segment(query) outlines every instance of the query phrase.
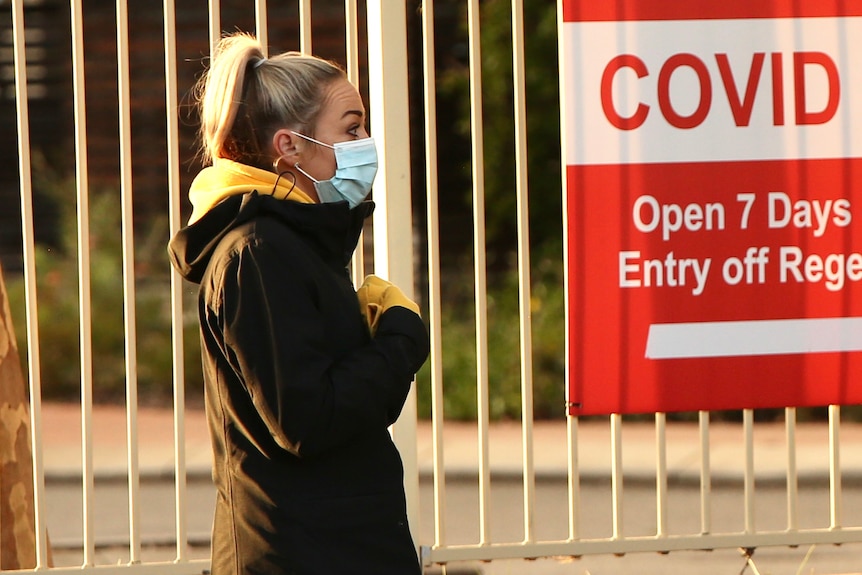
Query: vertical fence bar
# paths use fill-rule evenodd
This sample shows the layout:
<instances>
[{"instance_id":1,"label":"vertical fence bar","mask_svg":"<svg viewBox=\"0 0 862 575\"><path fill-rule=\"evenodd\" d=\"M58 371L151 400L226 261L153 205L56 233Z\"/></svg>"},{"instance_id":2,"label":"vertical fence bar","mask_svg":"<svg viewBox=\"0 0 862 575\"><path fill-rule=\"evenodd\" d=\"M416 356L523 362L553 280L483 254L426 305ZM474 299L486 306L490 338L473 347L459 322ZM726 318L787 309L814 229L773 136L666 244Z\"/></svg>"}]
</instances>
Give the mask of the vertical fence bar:
<instances>
[{"instance_id":1,"label":"vertical fence bar","mask_svg":"<svg viewBox=\"0 0 862 575\"><path fill-rule=\"evenodd\" d=\"M745 533L755 533L755 518L754 505L755 501L754 468L753 409L744 409L743 414L744 440L745 457L744 484Z\"/></svg>"},{"instance_id":2,"label":"vertical fence bar","mask_svg":"<svg viewBox=\"0 0 862 575\"><path fill-rule=\"evenodd\" d=\"M429 290L429 312L431 347L430 360L431 366L432 438L434 512L434 545L440 546L445 544L445 519L446 499L443 432L444 420L442 353L442 318L440 284L439 212L437 167L436 92L434 21L433 0L424 0L421 15L423 48L424 110L427 211L427 239Z\"/></svg>"},{"instance_id":3,"label":"vertical fence bar","mask_svg":"<svg viewBox=\"0 0 862 575\"><path fill-rule=\"evenodd\" d=\"M94 565L95 545L93 523L93 503L94 481L92 417L93 408L92 385L92 331L89 223L89 194L87 144L87 130L82 1L72 1L71 12L73 103L75 124L76 189L77 195L77 236L79 291L79 318L81 397L82 470L82 508L83 566Z\"/></svg>"},{"instance_id":4,"label":"vertical fence bar","mask_svg":"<svg viewBox=\"0 0 862 575\"><path fill-rule=\"evenodd\" d=\"M612 534L613 539L622 539L623 482L622 445L622 416L619 414L611 414L609 418L610 422L611 434L612 468L611 472L612 492L612 511L613 523Z\"/></svg>"},{"instance_id":5,"label":"vertical fence bar","mask_svg":"<svg viewBox=\"0 0 862 575\"><path fill-rule=\"evenodd\" d=\"M414 287L411 186L409 135L405 128L409 123L406 4L379 0L367 0L369 87L369 112L380 157L380 168L376 179L375 200L378 206L374 214L375 248L375 270L400 287L408 297L413 297ZM393 437L401 452L405 470L405 486L409 519L414 528L418 525L419 507L418 461L416 452L417 438L417 418L416 391L414 385L404 405L401 416L392 429Z\"/></svg>"},{"instance_id":6,"label":"vertical fence bar","mask_svg":"<svg viewBox=\"0 0 862 575\"><path fill-rule=\"evenodd\" d=\"M533 531L535 491L535 477L533 443L533 383L530 264L529 235L528 171L525 80L523 0L512 0L513 76L513 88L515 120L514 124L518 244L519 299L521 356L522 438L524 474L524 542L532 542L534 538Z\"/></svg>"},{"instance_id":7,"label":"vertical fence bar","mask_svg":"<svg viewBox=\"0 0 862 575\"><path fill-rule=\"evenodd\" d=\"M798 529L798 480L796 434L796 408L785 408L785 419L787 450L787 530L794 531Z\"/></svg>"},{"instance_id":8,"label":"vertical fence bar","mask_svg":"<svg viewBox=\"0 0 862 575\"><path fill-rule=\"evenodd\" d=\"M698 411L701 462L700 477L701 532L704 535L711 533L711 482L709 428L710 419L707 411Z\"/></svg>"},{"instance_id":9,"label":"vertical fence bar","mask_svg":"<svg viewBox=\"0 0 862 575\"><path fill-rule=\"evenodd\" d=\"M138 438L137 347L136 332L134 246L132 195L131 130L128 25L128 11L127 0L117 0L118 103L120 112L119 120L122 236L123 258L125 348L126 358L126 396L129 502L130 563L140 563L140 528Z\"/></svg>"},{"instance_id":10,"label":"vertical fence bar","mask_svg":"<svg viewBox=\"0 0 862 575\"><path fill-rule=\"evenodd\" d=\"M359 59L359 37L357 0L345 0L345 34L347 78L359 91L360 87ZM362 232L358 242L358 247L354 252L351 265L353 282L357 286L361 285L365 275L364 232Z\"/></svg>"},{"instance_id":11,"label":"vertical fence bar","mask_svg":"<svg viewBox=\"0 0 862 575\"><path fill-rule=\"evenodd\" d=\"M667 509L668 503L667 499L668 491L667 468L666 429L666 414L662 413L656 413L655 417L657 470L656 475L656 497L657 529L656 533L657 537L665 537L667 534Z\"/></svg>"},{"instance_id":12,"label":"vertical fence bar","mask_svg":"<svg viewBox=\"0 0 862 575\"><path fill-rule=\"evenodd\" d=\"M48 545L44 506L45 502L45 488L42 444L41 381L36 268L35 264L32 174L31 169L28 94L27 89L24 2L12 2L12 25L17 129L18 133L18 159L22 228L22 238L24 266L28 369L30 396L30 428L33 464L36 569L43 569L48 567Z\"/></svg>"},{"instance_id":13,"label":"vertical fence bar","mask_svg":"<svg viewBox=\"0 0 862 575\"><path fill-rule=\"evenodd\" d=\"M267 4L266 0L255 0L255 24L256 36L262 46L262 50L265 57L268 57L269 52L268 39L267 8Z\"/></svg>"},{"instance_id":14,"label":"vertical fence bar","mask_svg":"<svg viewBox=\"0 0 862 575\"><path fill-rule=\"evenodd\" d=\"M472 167L473 187L474 249L474 273L477 368L477 398L479 446L479 503L480 543L484 545L490 543L490 520L489 409L488 384L487 324L487 311L484 203L484 167L481 77L480 20L478 0L468 0L468 28L470 91Z\"/></svg>"},{"instance_id":15,"label":"vertical fence bar","mask_svg":"<svg viewBox=\"0 0 862 575\"><path fill-rule=\"evenodd\" d=\"M180 562L186 560L187 530L185 428L185 395L182 284L182 279L178 272L172 268L170 277L171 289L172 361L173 368L174 446L175 505L176 521L176 560ZM176 41L176 19L175 0L164 0L165 82L166 108L166 141L167 151L170 236L174 236L181 229L181 195L179 151L178 103Z\"/></svg>"},{"instance_id":16,"label":"vertical fence bar","mask_svg":"<svg viewBox=\"0 0 862 575\"><path fill-rule=\"evenodd\" d=\"M579 537L580 531L579 526L580 504L580 497L578 447L578 417L567 416L567 470L568 476L567 481L568 503L568 507L569 541L576 541Z\"/></svg>"},{"instance_id":17,"label":"vertical fence bar","mask_svg":"<svg viewBox=\"0 0 862 575\"><path fill-rule=\"evenodd\" d=\"M312 52L311 0L299 0L299 7L300 33L300 51L306 54L311 54Z\"/></svg>"},{"instance_id":18,"label":"vertical fence bar","mask_svg":"<svg viewBox=\"0 0 862 575\"><path fill-rule=\"evenodd\" d=\"M346 55L346 63L348 80L359 89L360 85L359 62L359 46L358 15L357 0L345 0L345 33Z\"/></svg>"},{"instance_id":19,"label":"vertical fence bar","mask_svg":"<svg viewBox=\"0 0 862 575\"><path fill-rule=\"evenodd\" d=\"M208 16L209 28L210 50L210 63L212 60L212 55L214 54L215 48L221 36L220 0L208 0Z\"/></svg>"},{"instance_id":20,"label":"vertical fence bar","mask_svg":"<svg viewBox=\"0 0 862 575\"><path fill-rule=\"evenodd\" d=\"M578 442L578 417L567 415L567 472L569 541L576 541L580 535L580 480ZM567 104L565 78L566 74L564 57L565 45L563 0L557 0L557 48L560 59L559 63L560 125L567 126L567 116L570 112ZM563 198L562 221L563 230L567 228L568 224L567 172L565 168L567 155L566 144L568 139L561 137L561 150L560 161L563 168L561 172L561 187ZM565 334L565 386L572 376L570 372L571 360L569 354L570 346L568 325ZM563 242L563 260L565 292L569 292L568 242ZM564 297L565 318L567 322L570 314L569 297ZM566 397L569 402L568 391L568 387Z\"/></svg>"},{"instance_id":21,"label":"vertical fence bar","mask_svg":"<svg viewBox=\"0 0 862 575\"><path fill-rule=\"evenodd\" d=\"M829 436L829 453L830 503L830 529L839 529L842 525L841 507L842 497L842 483L840 463L840 406L831 404L828 408Z\"/></svg>"}]
</instances>

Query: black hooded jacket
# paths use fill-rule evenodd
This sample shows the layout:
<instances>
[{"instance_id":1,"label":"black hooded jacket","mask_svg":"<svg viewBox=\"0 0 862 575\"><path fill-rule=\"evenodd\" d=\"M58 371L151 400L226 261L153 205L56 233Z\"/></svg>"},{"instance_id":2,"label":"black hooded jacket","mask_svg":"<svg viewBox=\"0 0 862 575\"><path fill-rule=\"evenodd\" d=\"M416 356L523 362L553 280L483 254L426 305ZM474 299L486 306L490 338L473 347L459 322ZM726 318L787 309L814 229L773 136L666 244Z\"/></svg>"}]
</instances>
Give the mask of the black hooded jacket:
<instances>
[{"instance_id":1,"label":"black hooded jacket","mask_svg":"<svg viewBox=\"0 0 862 575\"><path fill-rule=\"evenodd\" d=\"M355 248L364 220L374 209L369 201L350 211L346 203L304 204L252 193L229 197L175 236L168 247L173 264L187 280L200 284L199 307L207 415L214 452L214 480L218 491L212 542L212 575L249 574L411 574L421 572L406 521L402 462L386 428L398 417L414 375L429 354L427 331L420 317L402 306L385 311L372 339L346 267Z\"/></svg>"}]
</instances>

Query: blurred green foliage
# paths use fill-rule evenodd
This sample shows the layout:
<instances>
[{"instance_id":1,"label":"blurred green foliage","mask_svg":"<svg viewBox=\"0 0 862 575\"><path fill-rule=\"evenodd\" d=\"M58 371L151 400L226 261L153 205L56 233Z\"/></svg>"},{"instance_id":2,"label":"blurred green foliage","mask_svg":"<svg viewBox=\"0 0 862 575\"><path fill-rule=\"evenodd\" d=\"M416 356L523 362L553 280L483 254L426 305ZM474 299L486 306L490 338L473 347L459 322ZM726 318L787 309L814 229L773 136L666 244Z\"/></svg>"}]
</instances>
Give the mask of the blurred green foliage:
<instances>
[{"instance_id":1,"label":"blurred green foliage","mask_svg":"<svg viewBox=\"0 0 862 575\"><path fill-rule=\"evenodd\" d=\"M534 267L530 290L529 313L531 353L526 363L522 359L521 344L519 282L517 273L513 270L489 283L487 298L487 357L488 411L491 419L520 419L522 410L522 371L533 384L533 414L538 419L561 417L565 414L564 292L560 267L546 259ZM478 368L476 337L477 316L472 294L472 285L467 281L459 285L465 291L443 303L442 318L442 404L445 418L467 420L476 418ZM430 417L432 399L430 361L417 376L418 408L421 417Z\"/></svg>"},{"instance_id":2,"label":"blurred green foliage","mask_svg":"<svg viewBox=\"0 0 862 575\"><path fill-rule=\"evenodd\" d=\"M472 271L474 247L468 241L454 242L451 237L464 235L462 217L440 232L459 253L442 253L442 399L444 416L453 419L475 419L477 412L477 378L487 378L489 415L493 419L520 418L522 409L521 374L533 382L533 413L536 418L563 417L565 413L565 323L562 251L562 199L556 11L555 3L535 2L524 4L525 53L526 130L519 135L523 142L516 140L516 113L511 2L504 0L486 0L479 5L481 70L482 172L484 203L485 243L481 248L487 261L487 319L487 365L479 375L476 336L477 318ZM441 172L441 200L447 208L441 218L473 210L473 163L471 154L474 123L471 118L471 82L466 3L457 3L459 31L448 31L449 41L437 81L439 109L457 118L452 123L438 123L441 157L446 163ZM531 355L522 359L518 266L518 210L516 152L520 144L526 143L528 188L527 201L530 277L524 279L530 289L529 311ZM431 412L431 375L427 364L417 377L420 416L429 417Z\"/></svg>"},{"instance_id":3,"label":"blurred green foliage","mask_svg":"<svg viewBox=\"0 0 862 575\"><path fill-rule=\"evenodd\" d=\"M58 225L52 245L36 244L35 251L40 369L43 396L50 399L74 399L81 395L81 349L76 196L74 182L54 176L47 169L34 169L34 186L53 200L58 211ZM90 292L93 396L96 401L122 401L126 394L126 351L120 194L115 191L92 192L89 201ZM165 218L150 221L136 233L134 254L135 286L136 380L141 401L145 403L167 403L173 395L173 374L169 263L164 249L168 240L168 226ZM191 399L201 396L201 374L196 314L192 295L183 330L187 392ZM7 289L22 361L27 356L26 287L22 276L6 273Z\"/></svg>"},{"instance_id":4,"label":"blurred green foliage","mask_svg":"<svg viewBox=\"0 0 862 575\"><path fill-rule=\"evenodd\" d=\"M486 250L489 267L498 271L511 269L518 231L516 181L516 152L523 143L527 152L525 168L528 182L529 245L534 258L562 258L562 198L559 75L557 48L556 4L552 2L524 2L524 107L527 125L516 140L516 97L513 54L511 2L507 0L488 0L480 4L481 105L484 212L482 216L486 226ZM444 69L438 71L438 92L439 108L454 113L457 119L449 125L439 125L442 158L448 162L442 169L441 180L454 170L461 177L445 182L457 190L455 200L460 208L471 209L473 190L471 148L474 124L471 115L469 51L466 47L456 52L464 55L459 59L448 59ZM455 44L467 46L469 42L464 29ZM464 13L458 20L466 29L466 3L459 3Z\"/></svg>"}]
</instances>

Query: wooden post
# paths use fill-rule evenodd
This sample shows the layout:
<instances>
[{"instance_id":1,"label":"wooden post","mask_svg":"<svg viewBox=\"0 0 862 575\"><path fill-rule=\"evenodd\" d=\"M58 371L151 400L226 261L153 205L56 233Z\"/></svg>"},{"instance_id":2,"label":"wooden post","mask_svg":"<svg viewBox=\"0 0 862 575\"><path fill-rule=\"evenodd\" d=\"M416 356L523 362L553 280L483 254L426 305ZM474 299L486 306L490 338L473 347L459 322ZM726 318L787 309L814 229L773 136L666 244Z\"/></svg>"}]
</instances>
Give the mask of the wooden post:
<instances>
[{"instance_id":1,"label":"wooden post","mask_svg":"<svg viewBox=\"0 0 862 575\"><path fill-rule=\"evenodd\" d=\"M29 402L26 382L22 372L3 275L0 267L0 570L33 568L36 564L35 539L34 489L30 435Z\"/></svg>"}]
</instances>

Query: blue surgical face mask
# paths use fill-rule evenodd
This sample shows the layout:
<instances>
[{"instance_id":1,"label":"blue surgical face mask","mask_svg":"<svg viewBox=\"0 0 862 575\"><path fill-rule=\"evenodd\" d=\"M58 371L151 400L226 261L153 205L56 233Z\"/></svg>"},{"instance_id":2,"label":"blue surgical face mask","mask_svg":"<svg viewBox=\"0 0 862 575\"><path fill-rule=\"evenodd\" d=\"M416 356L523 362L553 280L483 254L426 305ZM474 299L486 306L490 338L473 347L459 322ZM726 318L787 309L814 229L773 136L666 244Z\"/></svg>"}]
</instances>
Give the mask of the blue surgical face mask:
<instances>
[{"instance_id":1,"label":"blue surgical face mask","mask_svg":"<svg viewBox=\"0 0 862 575\"><path fill-rule=\"evenodd\" d=\"M302 169L299 163L295 164L296 169L312 181L321 203L347 201L350 208L354 208L366 198L370 192L377 171L378 161L376 149L373 138L366 138L337 143L330 145L297 132L292 133L313 143L335 150L336 170L332 178L325 180L317 180Z\"/></svg>"}]
</instances>

